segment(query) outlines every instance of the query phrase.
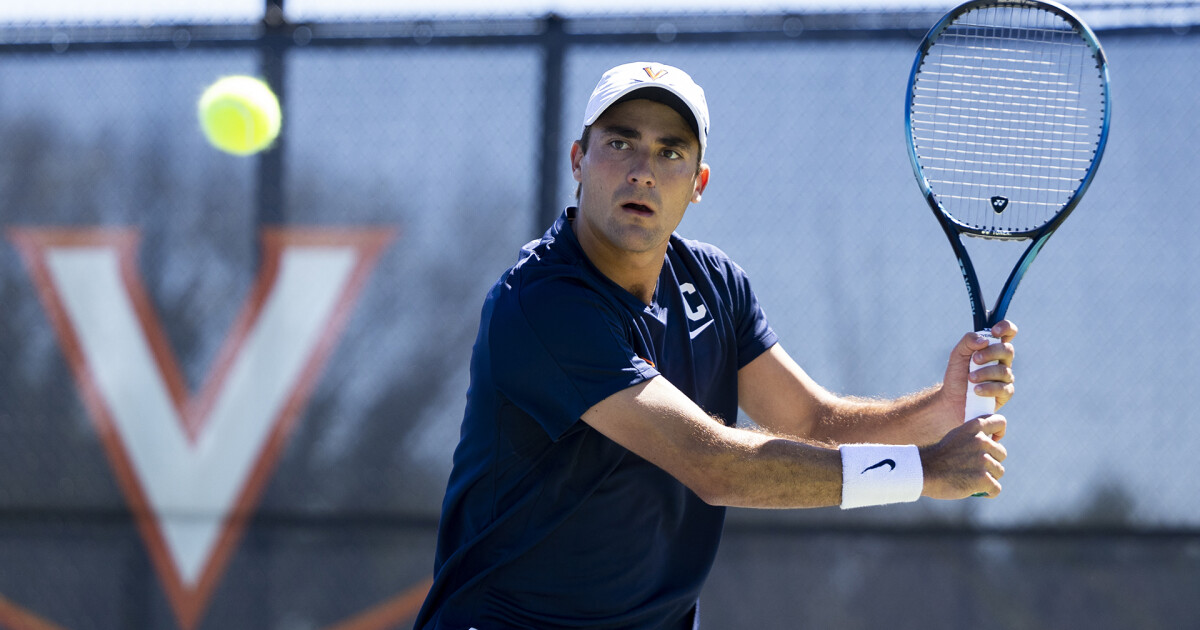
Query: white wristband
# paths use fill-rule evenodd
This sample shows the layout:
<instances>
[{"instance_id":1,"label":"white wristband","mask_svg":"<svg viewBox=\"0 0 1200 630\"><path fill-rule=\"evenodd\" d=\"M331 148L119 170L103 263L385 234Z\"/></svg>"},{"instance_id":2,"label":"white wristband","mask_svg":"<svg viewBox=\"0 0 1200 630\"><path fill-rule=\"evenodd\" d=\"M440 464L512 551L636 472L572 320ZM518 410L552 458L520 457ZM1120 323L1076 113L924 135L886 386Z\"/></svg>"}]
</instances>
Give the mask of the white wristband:
<instances>
[{"instance_id":1,"label":"white wristband","mask_svg":"<svg viewBox=\"0 0 1200 630\"><path fill-rule=\"evenodd\" d=\"M842 509L915 501L919 499L923 490L923 472L918 447L913 445L848 444L839 447L843 466Z\"/></svg>"}]
</instances>

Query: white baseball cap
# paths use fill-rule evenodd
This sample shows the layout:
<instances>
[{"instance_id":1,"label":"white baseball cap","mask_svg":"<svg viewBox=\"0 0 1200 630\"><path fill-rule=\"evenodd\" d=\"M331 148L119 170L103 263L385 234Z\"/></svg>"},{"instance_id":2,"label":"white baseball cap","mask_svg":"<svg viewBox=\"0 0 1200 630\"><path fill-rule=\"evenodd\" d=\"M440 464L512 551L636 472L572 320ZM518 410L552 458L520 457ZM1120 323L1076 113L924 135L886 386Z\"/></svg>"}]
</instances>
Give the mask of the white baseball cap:
<instances>
[{"instance_id":1,"label":"white baseball cap","mask_svg":"<svg viewBox=\"0 0 1200 630\"><path fill-rule=\"evenodd\" d=\"M701 158L705 153L709 123L709 115L703 89L695 83L687 73L675 67L655 62L634 62L617 66L605 72L589 99L585 112L584 127L590 126L613 104L634 98L646 98L660 102L673 108L691 125L699 141Z\"/></svg>"}]
</instances>

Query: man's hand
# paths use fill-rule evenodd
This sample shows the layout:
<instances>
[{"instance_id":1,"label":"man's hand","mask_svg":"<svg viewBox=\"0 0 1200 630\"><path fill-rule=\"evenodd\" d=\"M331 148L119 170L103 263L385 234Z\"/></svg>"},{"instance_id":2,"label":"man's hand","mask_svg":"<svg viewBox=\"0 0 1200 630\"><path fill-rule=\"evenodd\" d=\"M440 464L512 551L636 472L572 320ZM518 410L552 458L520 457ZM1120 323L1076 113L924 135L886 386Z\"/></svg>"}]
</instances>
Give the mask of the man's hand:
<instances>
[{"instance_id":1,"label":"man's hand","mask_svg":"<svg viewBox=\"0 0 1200 630\"><path fill-rule=\"evenodd\" d=\"M1014 348L1011 342L1017 333L1017 326L1006 319L992 327L992 332L1002 343L988 345L986 339L973 332L963 336L950 354L942 386L941 396L942 410L939 415L945 418L947 431L952 428L961 420L966 401L967 388L979 386L977 392L982 396L995 398L997 410L1010 400L1014 393L1014 376L1012 368ZM978 366L996 360L996 365L985 367Z\"/></svg>"},{"instance_id":2,"label":"man's hand","mask_svg":"<svg viewBox=\"0 0 1200 630\"><path fill-rule=\"evenodd\" d=\"M968 421L955 428L936 444L920 448L920 452L924 476L923 496L939 499L959 499L981 493L993 498L999 494L1002 488L999 482L1005 471L1002 463L1007 455L1006 449L997 441L1004 435L1007 420L1001 415L991 415Z\"/></svg>"}]
</instances>

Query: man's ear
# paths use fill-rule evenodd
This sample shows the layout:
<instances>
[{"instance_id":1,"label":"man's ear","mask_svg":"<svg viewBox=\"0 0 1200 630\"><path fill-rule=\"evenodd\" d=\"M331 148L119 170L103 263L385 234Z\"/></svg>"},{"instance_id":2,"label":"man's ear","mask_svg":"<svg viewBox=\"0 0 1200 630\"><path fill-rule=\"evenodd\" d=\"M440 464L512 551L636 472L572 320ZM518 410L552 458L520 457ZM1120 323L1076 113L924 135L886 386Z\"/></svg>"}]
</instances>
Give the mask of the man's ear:
<instances>
[{"instance_id":1,"label":"man's ear","mask_svg":"<svg viewBox=\"0 0 1200 630\"><path fill-rule=\"evenodd\" d=\"M696 203L701 201L702 194L708 184L711 172L709 165L705 163L702 163L696 178L696 183L693 196L690 202Z\"/></svg>"},{"instance_id":2,"label":"man's ear","mask_svg":"<svg viewBox=\"0 0 1200 630\"><path fill-rule=\"evenodd\" d=\"M578 140L571 145L570 156L573 177L576 182L582 182L581 161L583 157L584 153L583 149Z\"/></svg>"}]
</instances>

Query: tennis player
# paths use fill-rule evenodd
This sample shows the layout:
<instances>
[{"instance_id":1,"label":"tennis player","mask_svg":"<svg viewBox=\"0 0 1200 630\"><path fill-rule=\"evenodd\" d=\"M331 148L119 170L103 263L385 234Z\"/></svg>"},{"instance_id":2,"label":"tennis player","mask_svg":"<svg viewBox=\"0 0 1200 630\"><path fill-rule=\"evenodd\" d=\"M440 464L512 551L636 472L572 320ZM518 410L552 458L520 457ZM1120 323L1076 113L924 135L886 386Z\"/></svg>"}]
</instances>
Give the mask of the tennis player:
<instances>
[{"instance_id":1,"label":"tennis player","mask_svg":"<svg viewBox=\"0 0 1200 630\"><path fill-rule=\"evenodd\" d=\"M582 137L570 147L571 168L579 185L578 205L567 209L539 240L529 243L486 296L471 365L471 385L440 524L433 585L415 624L420 629L605 628L690 629L699 627L698 598L717 551L727 505L766 508L853 507L1001 492L1004 421L998 414L961 422L970 362L1000 361L977 372L969 385L1003 405L1011 396L1014 325L1004 320L992 332L1006 343L990 346L974 332L961 337L951 352L942 384L897 400L871 401L834 396L812 380L783 350L741 268L716 247L674 234L689 204L700 201L711 174L703 161L710 121L704 93L683 70L657 63L630 63L605 72L586 106ZM763 431L734 427L739 406Z\"/></svg>"}]
</instances>

